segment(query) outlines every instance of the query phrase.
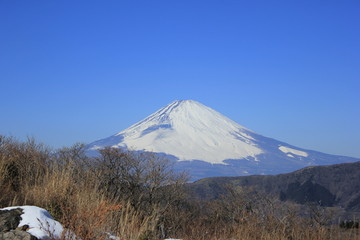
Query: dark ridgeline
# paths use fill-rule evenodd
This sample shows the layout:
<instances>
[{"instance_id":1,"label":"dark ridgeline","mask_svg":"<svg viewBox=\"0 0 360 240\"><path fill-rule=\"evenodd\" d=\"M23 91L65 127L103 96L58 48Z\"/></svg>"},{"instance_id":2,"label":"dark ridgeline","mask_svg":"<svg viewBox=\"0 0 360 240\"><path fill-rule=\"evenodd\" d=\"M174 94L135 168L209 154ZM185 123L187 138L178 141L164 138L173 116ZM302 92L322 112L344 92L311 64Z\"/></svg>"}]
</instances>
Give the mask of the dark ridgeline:
<instances>
[{"instance_id":1,"label":"dark ridgeline","mask_svg":"<svg viewBox=\"0 0 360 240\"><path fill-rule=\"evenodd\" d=\"M268 196L274 196L282 201L289 201L301 204L314 203L326 207L338 207L350 213L360 213L360 162L348 163L325 166L320 166L308 167L288 174L272 175L260 175L233 177L218 177L202 179L187 185L194 198L210 200L211 199L217 199L229 193L226 186L237 186L250 187L255 191L266 194Z\"/></svg>"}]
</instances>

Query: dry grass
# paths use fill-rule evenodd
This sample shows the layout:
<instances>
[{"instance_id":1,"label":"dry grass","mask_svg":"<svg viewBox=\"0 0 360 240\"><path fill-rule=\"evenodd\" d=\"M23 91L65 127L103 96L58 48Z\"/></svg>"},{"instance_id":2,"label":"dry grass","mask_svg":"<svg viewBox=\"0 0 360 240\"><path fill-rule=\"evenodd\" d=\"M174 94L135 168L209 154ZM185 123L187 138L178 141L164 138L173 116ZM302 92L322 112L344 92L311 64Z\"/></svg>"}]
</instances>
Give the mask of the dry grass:
<instances>
[{"instance_id":1,"label":"dry grass","mask_svg":"<svg viewBox=\"0 0 360 240\"><path fill-rule=\"evenodd\" d=\"M83 240L98 239L106 239L108 234L116 235L122 240L139 240L162 239L169 236L189 240L251 240L256 239L271 240L275 239L284 240L306 240L335 239L354 240L360 239L358 229L345 230L333 225L327 225L328 216L312 208L317 218L300 218L296 207L269 199L263 196L254 195L241 189L234 190L232 196L217 201L207 202L193 202L182 197L180 186L166 184L167 188L163 188L149 184L149 179L157 179L158 174L143 170L136 164L138 172L147 172L145 183L141 182L141 175L137 174L134 188L124 188L127 186L109 185L103 188L104 180L100 178L104 170L99 171L88 164L83 164L85 159L80 145L58 151L56 155L44 146L31 139L25 143L21 143L11 138L0 137L0 207L6 207L10 205L35 205L46 209L69 230ZM109 194L108 189L124 189L124 199L120 190L117 195ZM132 179L135 175L126 175L127 181ZM150 190L143 188L142 184L151 186ZM122 169L122 165L111 165ZM161 181L166 182L166 175L160 175L165 176ZM116 184L124 184L121 180ZM158 165L151 163L158 169Z\"/></svg>"}]
</instances>

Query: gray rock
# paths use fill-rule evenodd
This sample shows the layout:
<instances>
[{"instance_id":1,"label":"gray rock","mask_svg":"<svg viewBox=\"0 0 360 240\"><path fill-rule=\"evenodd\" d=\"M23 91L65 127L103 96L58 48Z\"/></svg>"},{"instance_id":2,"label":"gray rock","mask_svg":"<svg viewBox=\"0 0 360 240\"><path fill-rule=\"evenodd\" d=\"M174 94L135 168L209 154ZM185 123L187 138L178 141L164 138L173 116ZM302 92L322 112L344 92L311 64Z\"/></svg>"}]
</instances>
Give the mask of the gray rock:
<instances>
[{"instance_id":1,"label":"gray rock","mask_svg":"<svg viewBox=\"0 0 360 240\"><path fill-rule=\"evenodd\" d=\"M19 228L18 227L19 224L22 219L21 216L23 214L23 210L20 208L15 208L17 209L7 210L0 210L0 240L39 240L28 232L24 231L27 230L29 226L25 225Z\"/></svg>"},{"instance_id":2,"label":"gray rock","mask_svg":"<svg viewBox=\"0 0 360 240\"><path fill-rule=\"evenodd\" d=\"M15 208L17 209L7 210L1 210L0 213L0 232L7 232L11 230L13 230L17 228L22 218L21 219L21 214L23 214L23 210L20 208Z\"/></svg>"},{"instance_id":3,"label":"gray rock","mask_svg":"<svg viewBox=\"0 0 360 240\"><path fill-rule=\"evenodd\" d=\"M0 233L0 240L37 240L39 239L33 236L29 233L24 231L18 230L13 230L8 232L2 233Z\"/></svg>"}]
</instances>

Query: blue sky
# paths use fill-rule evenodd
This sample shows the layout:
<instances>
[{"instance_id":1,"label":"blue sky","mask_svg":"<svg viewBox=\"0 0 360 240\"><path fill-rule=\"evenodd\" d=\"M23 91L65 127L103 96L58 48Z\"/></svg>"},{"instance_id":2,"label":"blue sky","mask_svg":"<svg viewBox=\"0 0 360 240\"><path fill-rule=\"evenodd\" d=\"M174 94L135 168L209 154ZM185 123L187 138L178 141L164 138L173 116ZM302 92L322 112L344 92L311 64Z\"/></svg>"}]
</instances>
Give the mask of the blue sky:
<instances>
[{"instance_id":1,"label":"blue sky","mask_svg":"<svg viewBox=\"0 0 360 240\"><path fill-rule=\"evenodd\" d=\"M114 134L126 128L176 99L191 99L196 100L220 112L244 126L260 134L280 140L296 146L336 154L360 157L360 1L313 0L291 1L179 0L147 1L37 0L1 0L0 5L0 73L1 105L0 134L14 136L21 140L31 136L53 147L69 146L76 142L88 143Z\"/></svg>"}]
</instances>

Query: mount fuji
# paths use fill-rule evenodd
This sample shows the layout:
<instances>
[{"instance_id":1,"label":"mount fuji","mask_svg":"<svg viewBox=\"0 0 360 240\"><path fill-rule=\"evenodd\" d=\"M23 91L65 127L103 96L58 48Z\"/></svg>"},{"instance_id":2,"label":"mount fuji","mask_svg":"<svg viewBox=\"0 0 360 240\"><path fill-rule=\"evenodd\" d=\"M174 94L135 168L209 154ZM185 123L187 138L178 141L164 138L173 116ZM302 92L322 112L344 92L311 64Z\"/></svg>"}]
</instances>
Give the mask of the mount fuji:
<instances>
[{"instance_id":1,"label":"mount fuji","mask_svg":"<svg viewBox=\"0 0 360 240\"><path fill-rule=\"evenodd\" d=\"M276 174L290 172L308 166L360 161L360 159L342 156L331 155L315 151L302 149L277 140L262 136L242 126L214 110L198 102L191 100L181 100L172 102L143 120L112 136L91 143L86 147L90 152L98 150L108 146L138 151L153 152L167 157L175 162L175 170L187 170L193 181L204 177L221 176L237 176L259 174Z\"/></svg>"}]
</instances>

